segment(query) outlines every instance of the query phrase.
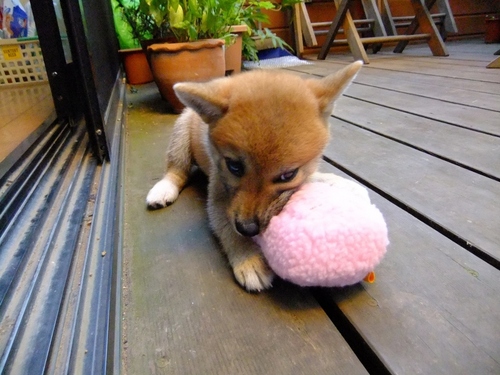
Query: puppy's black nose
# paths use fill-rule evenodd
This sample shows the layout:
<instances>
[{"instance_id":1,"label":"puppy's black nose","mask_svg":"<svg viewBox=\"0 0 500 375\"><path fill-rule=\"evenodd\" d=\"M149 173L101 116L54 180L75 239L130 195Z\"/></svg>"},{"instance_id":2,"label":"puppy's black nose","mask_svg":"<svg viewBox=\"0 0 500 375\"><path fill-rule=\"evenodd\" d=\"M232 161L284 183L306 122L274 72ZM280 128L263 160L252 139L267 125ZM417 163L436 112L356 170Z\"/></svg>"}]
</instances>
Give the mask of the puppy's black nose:
<instances>
[{"instance_id":1,"label":"puppy's black nose","mask_svg":"<svg viewBox=\"0 0 500 375\"><path fill-rule=\"evenodd\" d=\"M248 220L244 221L236 220L235 223L236 230L243 236L252 237L258 234L259 234L260 229L259 225L258 220L254 219L256 220Z\"/></svg>"}]
</instances>

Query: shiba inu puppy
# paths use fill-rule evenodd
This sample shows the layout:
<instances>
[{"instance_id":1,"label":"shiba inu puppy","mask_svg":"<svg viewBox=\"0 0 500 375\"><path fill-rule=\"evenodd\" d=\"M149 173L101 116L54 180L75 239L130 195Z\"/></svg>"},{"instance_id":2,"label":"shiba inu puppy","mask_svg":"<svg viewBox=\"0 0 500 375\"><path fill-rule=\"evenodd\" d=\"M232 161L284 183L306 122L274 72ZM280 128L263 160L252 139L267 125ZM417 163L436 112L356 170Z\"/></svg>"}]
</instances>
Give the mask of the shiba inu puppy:
<instances>
[{"instance_id":1,"label":"shiba inu puppy","mask_svg":"<svg viewBox=\"0 0 500 375\"><path fill-rule=\"evenodd\" d=\"M267 265L257 244L251 238L265 230L271 218L279 213L290 197L304 182L321 175L315 173L324 148L329 140L328 118L331 114L335 100L347 87L361 67L362 62L355 62L335 73L321 79L304 79L295 75L273 71L253 71L204 83L178 83L174 88L178 97L187 107L175 123L167 153L166 174L150 191L146 200L149 208L160 208L173 203L186 183L193 165L197 165L208 177L208 212L211 228L219 239L239 284L249 291L260 291L271 286L274 274Z\"/></svg>"}]
</instances>

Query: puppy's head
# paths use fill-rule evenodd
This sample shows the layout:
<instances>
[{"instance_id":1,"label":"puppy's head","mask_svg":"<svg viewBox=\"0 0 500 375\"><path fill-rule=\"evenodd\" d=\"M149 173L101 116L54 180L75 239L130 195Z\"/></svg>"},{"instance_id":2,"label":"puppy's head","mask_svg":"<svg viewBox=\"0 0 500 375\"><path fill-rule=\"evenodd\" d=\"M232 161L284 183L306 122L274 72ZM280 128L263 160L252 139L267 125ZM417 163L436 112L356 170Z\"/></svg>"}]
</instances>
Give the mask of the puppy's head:
<instances>
[{"instance_id":1,"label":"puppy's head","mask_svg":"<svg viewBox=\"0 0 500 375\"><path fill-rule=\"evenodd\" d=\"M254 236L266 228L272 216L279 213L293 192L297 190L316 169L323 150L329 140L328 119L333 109L334 101L347 87L361 67L362 62L356 62L337 72L322 79L303 79L295 75L271 71L255 71L204 83L179 83L174 88L179 98L187 106L195 110L209 126L210 145L213 168L210 178L216 178L224 191L228 217L238 232L245 236Z\"/></svg>"}]
</instances>

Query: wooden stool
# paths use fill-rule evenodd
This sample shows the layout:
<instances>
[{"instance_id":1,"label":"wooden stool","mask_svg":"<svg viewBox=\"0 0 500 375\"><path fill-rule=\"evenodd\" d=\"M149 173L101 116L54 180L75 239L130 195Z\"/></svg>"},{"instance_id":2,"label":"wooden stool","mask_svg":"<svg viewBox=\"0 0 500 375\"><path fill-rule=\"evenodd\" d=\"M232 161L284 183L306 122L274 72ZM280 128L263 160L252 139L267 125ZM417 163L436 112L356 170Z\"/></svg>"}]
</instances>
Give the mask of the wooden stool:
<instances>
[{"instance_id":1,"label":"wooden stool","mask_svg":"<svg viewBox=\"0 0 500 375\"><path fill-rule=\"evenodd\" d=\"M438 13L431 14L432 20L439 28L441 37L445 40L447 33L457 33L458 31L448 0L436 0L431 3L426 1L426 7L430 10L435 2L438 9ZM393 17L388 0L378 0L382 19L386 30L389 35L397 35L397 29L404 27L416 27L413 24L416 16L405 16Z\"/></svg>"},{"instance_id":2,"label":"wooden stool","mask_svg":"<svg viewBox=\"0 0 500 375\"><path fill-rule=\"evenodd\" d=\"M426 4L423 0L410 0L415 13L415 15L409 25L405 35L396 35L395 25L388 34L379 10L374 0L361 0L367 19L354 21L349 11L349 7L353 0L334 0L337 11L328 31L325 41L317 58L323 61L332 45L341 44L348 44L355 60L361 60L366 64L370 63L363 45L372 44L376 53L383 43L395 41L400 42L394 51L401 52L410 40L426 40L434 56L447 56L448 54L442 38L430 13L429 9L437 0L427 0ZM325 23L311 23L305 5L301 3L296 5L295 15L297 47L299 54L303 52L302 35L308 47L318 45L315 36L322 31L314 31L314 27L325 26ZM370 25L374 35L373 37L361 38L356 27L361 25ZM385 18L387 23L387 17L394 22L387 4L387 0L384 0ZM343 32L347 38L342 40L334 40L339 31L341 23L343 27ZM421 34L414 34L420 25ZM448 3L448 0L440 0L441 3ZM449 9L450 18L453 18Z\"/></svg>"}]
</instances>

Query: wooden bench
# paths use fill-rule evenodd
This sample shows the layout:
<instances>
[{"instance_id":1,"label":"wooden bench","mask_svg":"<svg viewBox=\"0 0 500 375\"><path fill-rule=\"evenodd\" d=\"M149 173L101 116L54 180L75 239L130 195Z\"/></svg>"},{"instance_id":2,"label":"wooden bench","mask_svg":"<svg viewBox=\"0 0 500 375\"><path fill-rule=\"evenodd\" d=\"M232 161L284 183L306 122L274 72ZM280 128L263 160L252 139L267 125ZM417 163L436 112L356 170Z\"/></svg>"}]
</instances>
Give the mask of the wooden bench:
<instances>
[{"instance_id":1,"label":"wooden bench","mask_svg":"<svg viewBox=\"0 0 500 375\"><path fill-rule=\"evenodd\" d=\"M435 56L447 56L448 54L442 38L436 26L441 24L451 31L457 31L447 0L439 0L440 5L445 11L433 16L429 11L437 0L410 0L416 16L397 18L392 16L387 0L383 0L382 15L375 0L361 0L367 19L354 21L348 9L354 0L334 0L337 11L328 31L325 39L317 58L323 61L333 45L347 44L356 60L363 60L366 65L370 62L365 50L365 45L372 45L375 53L380 49L383 43L394 42L399 42L394 52L402 52L410 41L425 40ZM323 30L315 30L315 27L327 25L323 22L319 23L310 22L306 6L302 3L295 5L296 42L299 55L304 51L302 37L303 35L306 45L311 46L317 45L315 35L325 34ZM364 25L368 24L374 36L368 37L360 37L359 32L367 29L357 27L360 23ZM408 26L405 34L399 35L396 29L403 26ZM347 39L335 39L339 33L345 34ZM421 33L415 34L420 26Z\"/></svg>"},{"instance_id":2,"label":"wooden bench","mask_svg":"<svg viewBox=\"0 0 500 375\"><path fill-rule=\"evenodd\" d=\"M434 6L437 6L438 13L430 13L431 17L434 22L439 28L440 34L443 40L445 40L448 33L457 33L458 31L452 11L450 6L448 0L435 0L431 2L427 0L426 5L429 10ZM397 29L402 28L415 27L415 16L393 16L389 4L389 0L382 0L380 3L380 11L382 20L386 30L389 35L398 35Z\"/></svg>"}]
</instances>

